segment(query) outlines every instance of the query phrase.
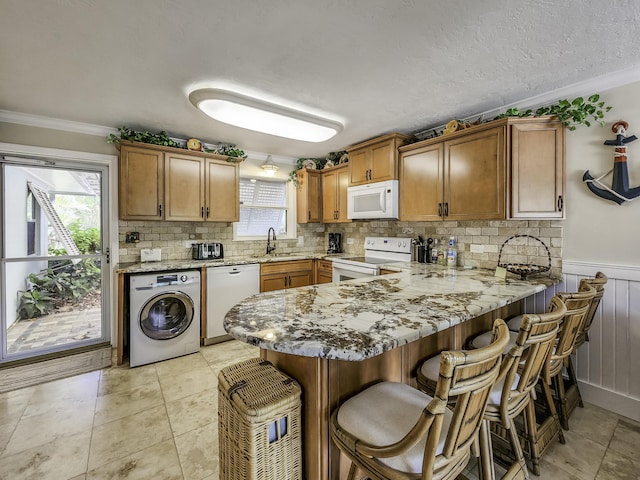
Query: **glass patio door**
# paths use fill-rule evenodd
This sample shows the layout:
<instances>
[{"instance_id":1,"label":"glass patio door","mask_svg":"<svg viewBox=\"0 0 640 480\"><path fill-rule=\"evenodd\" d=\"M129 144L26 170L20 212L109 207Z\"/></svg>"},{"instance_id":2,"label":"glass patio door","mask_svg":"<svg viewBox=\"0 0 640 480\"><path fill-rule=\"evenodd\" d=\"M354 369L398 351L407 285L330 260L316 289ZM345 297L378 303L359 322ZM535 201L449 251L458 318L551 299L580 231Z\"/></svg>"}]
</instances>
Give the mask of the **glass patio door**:
<instances>
[{"instance_id":1,"label":"glass patio door","mask_svg":"<svg viewBox=\"0 0 640 480\"><path fill-rule=\"evenodd\" d=\"M1 342L0 363L51 354L109 342L108 290L109 286L107 199L108 185L108 171L106 166L13 158L9 161L0 156L0 193L2 229L0 237L0 338Z\"/></svg>"}]
</instances>

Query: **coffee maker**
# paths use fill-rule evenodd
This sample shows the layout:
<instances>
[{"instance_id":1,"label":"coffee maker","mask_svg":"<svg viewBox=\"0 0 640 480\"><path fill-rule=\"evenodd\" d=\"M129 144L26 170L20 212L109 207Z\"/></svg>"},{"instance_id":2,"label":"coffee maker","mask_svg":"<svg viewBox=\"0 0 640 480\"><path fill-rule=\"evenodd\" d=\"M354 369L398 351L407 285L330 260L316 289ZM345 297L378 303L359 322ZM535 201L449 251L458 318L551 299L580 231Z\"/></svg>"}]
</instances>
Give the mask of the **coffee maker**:
<instances>
[{"instance_id":1,"label":"coffee maker","mask_svg":"<svg viewBox=\"0 0 640 480\"><path fill-rule=\"evenodd\" d=\"M329 254L342 253L341 242L342 233L329 233L328 248L327 253Z\"/></svg>"}]
</instances>

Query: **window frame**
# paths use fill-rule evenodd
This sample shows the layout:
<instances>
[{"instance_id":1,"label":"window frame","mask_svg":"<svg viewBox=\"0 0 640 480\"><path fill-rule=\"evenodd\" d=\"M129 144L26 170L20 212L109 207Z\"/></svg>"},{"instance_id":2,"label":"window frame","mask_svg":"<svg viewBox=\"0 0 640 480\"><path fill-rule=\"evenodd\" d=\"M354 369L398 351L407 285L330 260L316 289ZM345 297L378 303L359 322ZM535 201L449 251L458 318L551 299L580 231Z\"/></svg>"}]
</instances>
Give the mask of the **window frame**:
<instances>
[{"instance_id":1,"label":"window frame","mask_svg":"<svg viewBox=\"0 0 640 480\"><path fill-rule=\"evenodd\" d=\"M286 224L287 232L284 236L276 233L278 239L297 239L297 224L296 220L297 216L296 207L296 192L295 185L289 179L277 178L270 178L251 176L241 176L239 180L252 180L277 183L285 183L286 206L283 208L286 212ZM232 241L262 241L266 239L266 235L239 236L237 230L239 222L233 222L233 236Z\"/></svg>"}]
</instances>

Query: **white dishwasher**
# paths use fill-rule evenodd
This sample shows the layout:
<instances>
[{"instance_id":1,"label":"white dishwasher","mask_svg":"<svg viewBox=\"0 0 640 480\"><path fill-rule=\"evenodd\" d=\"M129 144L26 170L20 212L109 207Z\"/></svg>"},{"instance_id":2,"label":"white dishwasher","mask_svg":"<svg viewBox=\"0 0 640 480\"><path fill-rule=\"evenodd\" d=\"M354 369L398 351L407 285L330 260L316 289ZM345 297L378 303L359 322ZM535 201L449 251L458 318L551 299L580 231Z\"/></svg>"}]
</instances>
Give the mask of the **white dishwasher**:
<instances>
[{"instance_id":1,"label":"white dishwasher","mask_svg":"<svg viewBox=\"0 0 640 480\"><path fill-rule=\"evenodd\" d=\"M259 264L242 265L207 268L206 329L206 337L203 344L208 345L232 339L223 328L224 316L235 305L244 299L260 291L260 271Z\"/></svg>"}]
</instances>

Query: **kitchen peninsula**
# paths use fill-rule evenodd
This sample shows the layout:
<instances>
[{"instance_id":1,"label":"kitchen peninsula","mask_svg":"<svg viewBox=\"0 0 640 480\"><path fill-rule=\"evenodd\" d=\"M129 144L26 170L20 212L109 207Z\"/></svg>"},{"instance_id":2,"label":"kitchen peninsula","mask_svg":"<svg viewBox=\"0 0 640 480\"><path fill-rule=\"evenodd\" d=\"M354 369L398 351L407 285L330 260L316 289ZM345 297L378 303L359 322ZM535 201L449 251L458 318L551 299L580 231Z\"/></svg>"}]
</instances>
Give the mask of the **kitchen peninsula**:
<instances>
[{"instance_id":1,"label":"kitchen peninsula","mask_svg":"<svg viewBox=\"0 0 640 480\"><path fill-rule=\"evenodd\" d=\"M425 359L442 350L462 348L467 339L489 329L494 319L519 314L522 299L544 290L555 282L547 276L526 281L509 278L505 281L497 279L490 270L472 270L442 267L430 264L410 263L394 274L265 293L248 298L231 309L225 317L225 330L234 338L261 348L261 356L298 381L303 389L303 443L305 479L340 479L340 454L329 438L329 419L331 411L342 401L372 383L383 380L396 381L415 385L415 369ZM399 269L397 263L388 267Z\"/></svg>"}]
</instances>

